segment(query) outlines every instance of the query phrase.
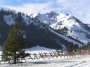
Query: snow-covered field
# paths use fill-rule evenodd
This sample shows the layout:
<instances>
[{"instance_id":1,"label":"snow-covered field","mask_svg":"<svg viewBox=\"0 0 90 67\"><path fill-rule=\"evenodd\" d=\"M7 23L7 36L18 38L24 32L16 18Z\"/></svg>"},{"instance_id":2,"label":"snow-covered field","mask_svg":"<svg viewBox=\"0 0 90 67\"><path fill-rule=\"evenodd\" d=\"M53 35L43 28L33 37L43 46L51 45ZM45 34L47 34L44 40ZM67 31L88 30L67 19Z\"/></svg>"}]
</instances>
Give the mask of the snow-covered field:
<instances>
[{"instance_id":1,"label":"snow-covered field","mask_svg":"<svg viewBox=\"0 0 90 67\"><path fill-rule=\"evenodd\" d=\"M43 59L36 61L38 60L33 61L20 64L12 65L14 64L9 65L11 64L1 64L0 67L90 67L90 57L88 54L87 56L73 57L66 58L68 57L64 58L63 57L61 58L57 58L59 59L55 58L47 60L41 60Z\"/></svg>"},{"instance_id":2,"label":"snow-covered field","mask_svg":"<svg viewBox=\"0 0 90 67\"><path fill-rule=\"evenodd\" d=\"M74 57L70 56L71 57L64 56L56 58L57 57L51 58L47 58L41 59L43 58L33 60L31 59L27 59L25 63L17 64L0 64L0 67L90 67L90 55L86 55L82 56L78 55L80 56L72 56ZM30 52L29 51L33 53L36 52L34 53L38 53L38 51L41 52L47 52L45 51L49 52L48 51L50 52L50 49L45 48L37 46L30 49L26 49L29 50L26 52ZM52 51L52 50L51 49L51 51Z\"/></svg>"}]
</instances>

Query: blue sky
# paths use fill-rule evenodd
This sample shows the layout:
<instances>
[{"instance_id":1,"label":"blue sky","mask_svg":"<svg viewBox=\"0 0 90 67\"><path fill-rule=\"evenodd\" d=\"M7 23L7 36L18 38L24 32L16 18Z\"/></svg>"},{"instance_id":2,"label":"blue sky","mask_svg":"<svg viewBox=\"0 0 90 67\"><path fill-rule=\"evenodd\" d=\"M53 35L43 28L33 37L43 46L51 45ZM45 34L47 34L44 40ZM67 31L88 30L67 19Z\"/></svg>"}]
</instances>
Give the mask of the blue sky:
<instances>
[{"instance_id":1,"label":"blue sky","mask_svg":"<svg viewBox=\"0 0 90 67\"><path fill-rule=\"evenodd\" d=\"M45 13L50 11L63 12L71 14L75 16L81 20L82 21L86 23L89 23L90 25L90 0L0 0L0 8L4 8L11 9L18 11L23 12L29 15L33 13L40 13L38 12L43 13Z\"/></svg>"}]
</instances>

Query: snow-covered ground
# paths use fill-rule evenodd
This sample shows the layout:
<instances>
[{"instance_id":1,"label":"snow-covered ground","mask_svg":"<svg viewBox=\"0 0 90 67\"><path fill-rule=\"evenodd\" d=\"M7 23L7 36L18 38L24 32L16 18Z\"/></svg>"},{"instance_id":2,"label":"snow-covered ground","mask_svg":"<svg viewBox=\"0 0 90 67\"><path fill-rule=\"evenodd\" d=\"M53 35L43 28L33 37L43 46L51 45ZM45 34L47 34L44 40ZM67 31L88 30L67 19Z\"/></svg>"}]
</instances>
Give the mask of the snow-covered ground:
<instances>
[{"instance_id":1,"label":"snow-covered ground","mask_svg":"<svg viewBox=\"0 0 90 67\"><path fill-rule=\"evenodd\" d=\"M35 59L31 60L33 59L26 59L26 62L25 63L17 64L0 64L0 67L90 67L90 55L86 55L82 56L78 55L77 56L73 56L73 57L71 56L67 57L69 56L63 56L56 58L57 57L51 58L46 58L42 59L44 58L37 59L33 60ZM55 51L53 49L43 48L45 47L35 46L37 47L33 47L30 49L26 49L26 52L34 53L38 53L41 52L39 53L48 52Z\"/></svg>"},{"instance_id":2,"label":"snow-covered ground","mask_svg":"<svg viewBox=\"0 0 90 67\"><path fill-rule=\"evenodd\" d=\"M8 64L1 64L0 67L90 67L90 56L88 55L86 56L74 57L70 57L66 58L68 57L64 58L63 57L61 58L57 58L59 59L55 58L46 60L41 60L43 59L36 61L38 60L34 61L28 62L20 64L15 64L17 65L11 64L12 65Z\"/></svg>"}]
</instances>

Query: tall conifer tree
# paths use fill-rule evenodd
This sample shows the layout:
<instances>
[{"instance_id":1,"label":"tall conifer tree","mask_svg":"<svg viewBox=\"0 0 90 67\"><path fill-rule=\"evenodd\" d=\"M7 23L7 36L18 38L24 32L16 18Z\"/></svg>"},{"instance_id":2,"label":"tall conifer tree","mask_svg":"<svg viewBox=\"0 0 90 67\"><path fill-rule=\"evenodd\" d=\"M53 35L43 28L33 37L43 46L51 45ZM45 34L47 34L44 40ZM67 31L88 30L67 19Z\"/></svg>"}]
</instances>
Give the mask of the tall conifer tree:
<instances>
[{"instance_id":1,"label":"tall conifer tree","mask_svg":"<svg viewBox=\"0 0 90 67\"><path fill-rule=\"evenodd\" d=\"M18 63L17 62L17 57L20 52L22 52L22 49L25 48L25 44L24 39L20 31L20 23L14 23L11 30L9 31L8 36L5 42L4 41L3 52L3 59L9 61L11 59L12 59L14 64Z\"/></svg>"}]
</instances>

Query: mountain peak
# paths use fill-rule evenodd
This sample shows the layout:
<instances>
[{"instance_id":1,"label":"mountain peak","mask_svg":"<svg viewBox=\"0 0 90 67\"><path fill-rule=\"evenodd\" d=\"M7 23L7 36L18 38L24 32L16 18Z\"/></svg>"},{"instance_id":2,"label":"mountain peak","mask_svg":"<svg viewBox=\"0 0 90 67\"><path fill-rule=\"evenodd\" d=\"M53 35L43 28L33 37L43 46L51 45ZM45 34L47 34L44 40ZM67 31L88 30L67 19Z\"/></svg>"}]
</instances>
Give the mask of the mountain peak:
<instances>
[{"instance_id":1,"label":"mountain peak","mask_svg":"<svg viewBox=\"0 0 90 67\"><path fill-rule=\"evenodd\" d=\"M68 35L74 37L74 38L79 40L83 42L88 42L86 41L90 38L88 36L88 39L86 35L90 35L90 32L86 32L90 30L88 28L90 27L87 25L86 25L83 23L78 19L70 14L62 13L63 12L59 13L58 13L51 11L51 12L43 14L41 14L37 15L37 17L40 21L41 22L45 23L45 24L49 25L49 27L53 28L55 30L61 30L65 28L67 28L68 29L67 34ZM81 37L80 35L81 33ZM86 30L87 29L89 30ZM82 36L83 36L83 37L82 38Z\"/></svg>"}]
</instances>

